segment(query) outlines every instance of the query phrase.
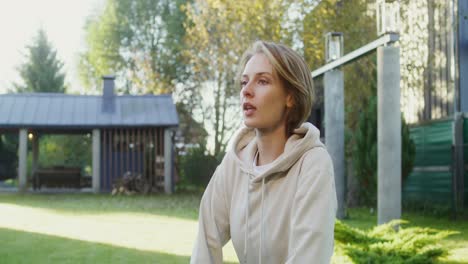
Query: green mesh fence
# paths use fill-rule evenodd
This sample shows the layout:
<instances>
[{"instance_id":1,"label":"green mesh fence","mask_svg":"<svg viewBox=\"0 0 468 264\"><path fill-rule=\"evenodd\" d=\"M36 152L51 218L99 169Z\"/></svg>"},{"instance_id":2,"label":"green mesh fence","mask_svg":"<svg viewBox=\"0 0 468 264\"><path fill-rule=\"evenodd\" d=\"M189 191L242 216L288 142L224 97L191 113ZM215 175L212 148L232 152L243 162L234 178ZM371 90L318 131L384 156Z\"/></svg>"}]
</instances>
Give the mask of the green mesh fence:
<instances>
[{"instance_id":1,"label":"green mesh fence","mask_svg":"<svg viewBox=\"0 0 468 264\"><path fill-rule=\"evenodd\" d=\"M416 146L416 153L414 167L412 172L407 179L403 187L403 199L406 201L415 201L427 203L441 203L450 205L452 198L452 175L451 171L452 159L452 126L453 120L440 120L410 128L411 137L414 141Z\"/></svg>"},{"instance_id":2,"label":"green mesh fence","mask_svg":"<svg viewBox=\"0 0 468 264\"><path fill-rule=\"evenodd\" d=\"M437 203L450 204L452 200L452 173L451 169L453 160L452 143L453 131L453 119L435 121L414 127L410 128L411 137L414 141L416 146L416 154L414 168L403 187L403 199L411 201L416 201L428 203L434 202ZM465 113L463 125L464 153L464 188L464 194L465 206L468 206L468 118Z\"/></svg>"}]
</instances>

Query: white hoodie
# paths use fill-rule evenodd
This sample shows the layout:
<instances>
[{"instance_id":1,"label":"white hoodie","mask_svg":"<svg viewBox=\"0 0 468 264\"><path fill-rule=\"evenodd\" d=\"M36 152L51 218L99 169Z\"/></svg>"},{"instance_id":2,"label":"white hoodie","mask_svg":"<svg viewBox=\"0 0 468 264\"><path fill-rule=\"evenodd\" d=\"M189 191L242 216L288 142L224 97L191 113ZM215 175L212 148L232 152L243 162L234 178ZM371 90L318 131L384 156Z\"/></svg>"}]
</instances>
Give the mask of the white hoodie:
<instances>
[{"instance_id":1,"label":"white hoodie","mask_svg":"<svg viewBox=\"0 0 468 264\"><path fill-rule=\"evenodd\" d=\"M245 128L239 130L222 162L216 170L202 197L199 214L199 231L191 259L192 264L222 263L222 248L231 238L240 263L258 264L285 263L329 263L333 253L335 216L337 205L332 164L331 159L323 144L319 141L319 130L310 123L304 123L301 127L295 130L293 135L287 140L284 151L276 160L271 163L271 167L262 173L256 174L253 169L253 161L257 148L254 129Z\"/></svg>"}]
</instances>

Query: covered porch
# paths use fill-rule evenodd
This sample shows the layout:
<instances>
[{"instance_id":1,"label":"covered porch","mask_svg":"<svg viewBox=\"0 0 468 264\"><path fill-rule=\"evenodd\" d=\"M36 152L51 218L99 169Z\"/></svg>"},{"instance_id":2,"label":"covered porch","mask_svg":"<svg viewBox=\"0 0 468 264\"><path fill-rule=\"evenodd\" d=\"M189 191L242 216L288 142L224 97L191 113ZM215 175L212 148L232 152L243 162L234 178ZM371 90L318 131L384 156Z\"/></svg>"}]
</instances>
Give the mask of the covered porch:
<instances>
[{"instance_id":1,"label":"covered porch","mask_svg":"<svg viewBox=\"0 0 468 264\"><path fill-rule=\"evenodd\" d=\"M104 92L102 96L71 95L46 93L18 94L10 94L0 95L0 135L5 132L18 134L17 152L18 158L17 181L18 191L24 192L45 187L65 187L98 193L111 191L115 182L127 174L137 175L149 182L153 191L162 191L172 194L174 187L173 133L179 122L175 106L170 95L118 96L114 94L114 78L108 75L104 80ZM42 151L39 143L40 135L58 135L85 135L90 139L91 165L90 175L82 175L80 169L60 166L46 168L39 166L39 158ZM28 148L32 153L31 163L28 176Z\"/></svg>"}]
</instances>

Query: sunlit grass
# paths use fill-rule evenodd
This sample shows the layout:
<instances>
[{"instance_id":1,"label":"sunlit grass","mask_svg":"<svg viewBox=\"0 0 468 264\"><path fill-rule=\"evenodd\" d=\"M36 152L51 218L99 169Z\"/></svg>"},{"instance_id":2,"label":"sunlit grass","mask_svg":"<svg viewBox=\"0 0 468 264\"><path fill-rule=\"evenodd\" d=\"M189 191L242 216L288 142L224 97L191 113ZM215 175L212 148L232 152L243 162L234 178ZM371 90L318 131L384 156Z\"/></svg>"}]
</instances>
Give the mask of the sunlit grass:
<instances>
[{"instance_id":1,"label":"sunlit grass","mask_svg":"<svg viewBox=\"0 0 468 264\"><path fill-rule=\"evenodd\" d=\"M50 237L87 242L113 247L117 250L121 248L130 249L147 252L154 252L171 256L181 256L170 263L186 263L191 253L198 226L196 212L199 202L189 196L177 197L166 196L144 197L119 197L84 195L0 195L0 238L6 230L38 234ZM225 261L237 261L232 245L227 245L225 252ZM69 254L76 249L64 250L61 254ZM22 245L26 249L31 245ZM125 259L129 262L134 262L130 259ZM161 261L154 258L155 262ZM49 239L44 242L49 243ZM28 240L23 241L27 244Z\"/></svg>"},{"instance_id":2,"label":"sunlit grass","mask_svg":"<svg viewBox=\"0 0 468 264\"><path fill-rule=\"evenodd\" d=\"M1 263L30 263L39 264L62 263L164 263L189 263L189 257L151 251L145 251L120 247L99 243L95 243L54 236L0 228L1 245L0 249Z\"/></svg>"},{"instance_id":3,"label":"sunlit grass","mask_svg":"<svg viewBox=\"0 0 468 264\"><path fill-rule=\"evenodd\" d=\"M189 255L197 227L195 221L171 217L139 213L111 213L105 212L101 214L63 214L49 210L0 203L0 210L2 214L0 225L3 228L49 235L91 242L149 251L158 251L178 255ZM167 243L171 240L177 240L177 243Z\"/></svg>"},{"instance_id":4,"label":"sunlit grass","mask_svg":"<svg viewBox=\"0 0 468 264\"><path fill-rule=\"evenodd\" d=\"M187 194L144 196L128 196L113 197L109 195L75 194L28 194L24 195L9 193L0 195L0 263L188 263L197 230L198 209L201 193ZM410 221L410 225L425 226L440 229L450 229L460 232L460 234L444 239L442 243L453 248L443 263L459 264L468 262L468 221L464 220L451 221L448 217L437 217L412 213L404 213L403 218ZM376 224L376 214L366 209L350 209L349 216L344 222L358 228L369 229ZM239 263L231 244L224 248L225 261ZM349 259L345 257L338 245L335 249L334 263L349 263Z\"/></svg>"},{"instance_id":5,"label":"sunlit grass","mask_svg":"<svg viewBox=\"0 0 468 264\"><path fill-rule=\"evenodd\" d=\"M193 220L197 220L198 216L198 210L201 194L197 193L188 193L173 195L166 195L162 194L147 196L112 196L108 194L102 194L98 195L90 194L32 194L0 193L0 203L6 203L25 206L27 207L48 209L54 211L64 214L91 214L114 213L140 213L173 216L179 218Z\"/></svg>"}]
</instances>

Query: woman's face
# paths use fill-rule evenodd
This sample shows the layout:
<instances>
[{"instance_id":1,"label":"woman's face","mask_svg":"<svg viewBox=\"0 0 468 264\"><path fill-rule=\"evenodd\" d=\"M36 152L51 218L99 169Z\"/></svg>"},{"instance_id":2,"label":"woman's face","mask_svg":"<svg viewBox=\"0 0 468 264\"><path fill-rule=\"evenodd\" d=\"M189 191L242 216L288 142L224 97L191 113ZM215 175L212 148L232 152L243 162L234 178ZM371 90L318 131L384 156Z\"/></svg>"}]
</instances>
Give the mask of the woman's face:
<instances>
[{"instance_id":1,"label":"woman's face","mask_svg":"<svg viewBox=\"0 0 468 264\"><path fill-rule=\"evenodd\" d=\"M244 124L248 127L266 130L273 130L286 124L286 108L292 106L292 101L291 96L286 93L286 91L268 59L264 54L256 53L247 63L242 74L240 95L243 114Z\"/></svg>"}]
</instances>

